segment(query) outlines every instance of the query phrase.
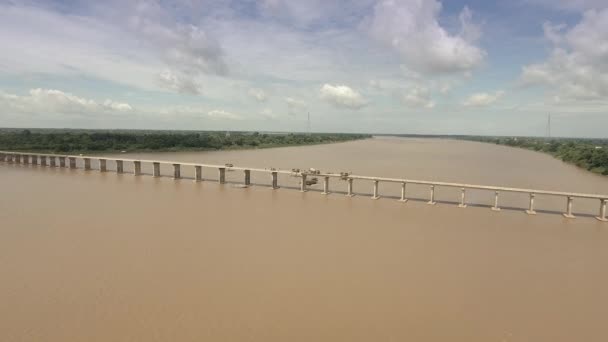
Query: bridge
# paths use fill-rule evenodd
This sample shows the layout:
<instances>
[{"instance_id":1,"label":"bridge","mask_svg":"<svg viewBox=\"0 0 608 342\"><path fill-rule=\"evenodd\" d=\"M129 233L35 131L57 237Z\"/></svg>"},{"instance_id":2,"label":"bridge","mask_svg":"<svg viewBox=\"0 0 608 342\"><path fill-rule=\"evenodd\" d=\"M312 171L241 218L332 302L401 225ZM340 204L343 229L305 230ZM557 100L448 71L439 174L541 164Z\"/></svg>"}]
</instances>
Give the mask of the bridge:
<instances>
[{"instance_id":1,"label":"bridge","mask_svg":"<svg viewBox=\"0 0 608 342\"><path fill-rule=\"evenodd\" d=\"M323 179L323 194L329 194L329 184L331 179L335 179L345 181L347 185L346 196L354 196L353 183L357 180L373 181L372 199L379 199L379 183L396 183L401 184L401 195L398 201L407 202L406 194L407 184L425 185L429 187L429 199L428 204L435 205L435 187L460 188L459 207L466 208L466 190L480 190L494 192L494 203L491 210L499 211L499 196L500 192L527 194L529 199L526 213L530 215L536 214L534 203L535 195L544 195L560 197L565 200L565 206L564 217L573 219L573 202L575 198L592 199L599 200L599 210L595 219L606 222L606 208L608 200L608 195L565 192L518 188L432 181L378 177L363 176L346 173L325 173L315 170L301 170L297 169L287 170L240 167L229 165L218 165L169 161L110 158L78 155L66 155L0 151L0 162L39 165L43 166L76 169L77 165L76 161L81 159L84 170L93 170L91 160L97 160L97 170L104 172L108 171L107 165L108 161L115 163L115 173L124 173L124 163L133 163L133 174L137 176L142 175L142 162L152 165L152 177L161 177L160 164L173 166L173 178L177 179L182 178L181 173L182 167L192 167L194 171L194 181L202 181L202 168L215 169L218 173L218 182L222 184L226 183L226 171L243 171L243 185L251 186L251 172L264 173L270 176L270 185L274 190L279 188L278 175L283 174L301 178L300 183L300 191L304 192L308 190L308 177L319 177Z\"/></svg>"}]
</instances>

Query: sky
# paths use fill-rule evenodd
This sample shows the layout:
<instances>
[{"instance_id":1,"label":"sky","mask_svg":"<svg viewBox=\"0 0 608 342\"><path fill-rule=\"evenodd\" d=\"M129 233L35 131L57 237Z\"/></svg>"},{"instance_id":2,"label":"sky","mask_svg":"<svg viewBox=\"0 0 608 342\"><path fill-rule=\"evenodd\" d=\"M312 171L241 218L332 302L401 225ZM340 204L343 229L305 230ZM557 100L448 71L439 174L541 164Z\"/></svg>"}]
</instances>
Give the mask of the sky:
<instances>
[{"instance_id":1,"label":"sky","mask_svg":"<svg viewBox=\"0 0 608 342\"><path fill-rule=\"evenodd\" d=\"M551 135L608 138L608 0L511 0L505 1L463 0L223 0L115 0L95 1L73 0L0 0L0 127L162 129L276 131L307 131L307 115L311 115L311 131L414 134L547 135L547 115L551 115Z\"/></svg>"}]
</instances>

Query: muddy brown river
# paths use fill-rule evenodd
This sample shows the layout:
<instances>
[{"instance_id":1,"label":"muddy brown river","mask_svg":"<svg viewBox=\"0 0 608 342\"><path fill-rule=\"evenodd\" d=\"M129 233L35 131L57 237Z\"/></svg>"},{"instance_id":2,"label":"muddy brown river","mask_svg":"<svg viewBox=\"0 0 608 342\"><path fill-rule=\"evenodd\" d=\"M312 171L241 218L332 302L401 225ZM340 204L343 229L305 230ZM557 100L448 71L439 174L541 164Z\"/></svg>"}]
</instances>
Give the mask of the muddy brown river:
<instances>
[{"instance_id":1,"label":"muddy brown river","mask_svg":"<svg viewBox=\"0 0 608 342\"><path fill-rule=\"evenodd\" d=\"M204 170L204 182L77 170L0 163L0 341L470 341L608 341L608 224L593 219L600 203L575 199L576 220L563 218L564 199L537 196L538 215L526 216L527 195L501 194L502 212L491 211L493 192L467 192L468 209L458 208L459 190L437 188L438 205L428 205L428 187L411 185L408 203L398 203L399 185L380 185L381 200L370 200L371 183L355 182L356 197L345 197L346 183L332 179L332 195L322 195L320 183L304 194L295 190L298 180L287 175L278 179L282 189L270 190L268 174L252 174L253 187L241 188L242 172L227 172L229 184L218 185L215 170ZM449 140L377 138L337 144L244 151L182 153L120 154L125 158L158 159L267 168L308 168L365 175L607 194L608 178L586 172L540 153L489 144ZM190 178L194 172L184 167L181 174Z\"/></svg>"}]
</instances>

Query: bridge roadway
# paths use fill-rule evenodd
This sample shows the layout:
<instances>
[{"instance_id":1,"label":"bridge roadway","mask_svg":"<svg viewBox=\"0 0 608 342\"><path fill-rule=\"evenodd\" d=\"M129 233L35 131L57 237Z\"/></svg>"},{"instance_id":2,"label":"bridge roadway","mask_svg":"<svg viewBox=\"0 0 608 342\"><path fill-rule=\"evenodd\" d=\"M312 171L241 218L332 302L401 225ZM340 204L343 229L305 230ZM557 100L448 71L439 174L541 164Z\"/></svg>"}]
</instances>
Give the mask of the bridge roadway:
<instances>
[{"instance_id":1,"label":"bridge roadway","mask_svg":"<svg viewBox=\"0 0 608 342\"><path fill-rule=\"evenodd\" d=\"M399 201L406 202L406 184L428 185L430 190L428 204L435 205L435 187L442 187L461 188L461 195L459 207L466 208L466 189L494 191L494 204L491 209L499 211L499 192L524 193L529 195L529 204L526 213L532 215L536 214L534 207L534 200L536 195L558 196L566 199L566 209L563 215L568 218L575 218L572 212L573 198L599 199L598 220L606 222L606 208L608 200L608 195L565 192L470 184L428 181L408 179L362 176L345 173L325 173L315 170L302 170L296 169L288 170L241 167L229 165L220 165L169 161L111 158L94 156L49 154L5 151L0 151L0 162L31 164L37 164L40 158L40 165L54 167L58 158L60 167L76 168L76 160L82 158L85 170L91 170L91 160L99 160L99 171L107 171L106 164L108 160L116 163L116 173L122 173L124 162L134 163L134 175L141 175L141 163L153 164L153 177L161 177L160 164L172 165L174 169L174 178L181 178L181 166L190 166L195 168L195 181L202 181L202 168L218 169L219 183L225 183L225 170L238 170L244 172L244 182L246 186L250 185L250 172L267 173L271 175L271 185L273 189L278 189L278 174L282 174L300 177L300 191L307 191L307 177L323 177L323 194L329 194L329 182L331 178L337 178L347 182L347 196L353 196L353 180L363 180L372 181L374 185L372 199L379 199L379 182L401 184L401 196ZM69 165L64 164L67 158Z\"/></svg>"}]
</instances>

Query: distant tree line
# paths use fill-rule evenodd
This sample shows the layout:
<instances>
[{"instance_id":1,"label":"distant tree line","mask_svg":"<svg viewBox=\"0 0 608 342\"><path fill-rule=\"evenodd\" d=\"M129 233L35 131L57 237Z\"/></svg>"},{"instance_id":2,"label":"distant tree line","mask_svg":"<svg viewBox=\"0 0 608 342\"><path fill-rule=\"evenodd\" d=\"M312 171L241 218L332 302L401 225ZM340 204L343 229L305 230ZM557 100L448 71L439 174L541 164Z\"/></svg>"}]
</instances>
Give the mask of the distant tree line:
<instances>
[{"instance_id":1,"label":"distant tree line","mask_svg":"<svg viewBox=\"0 0 608 342\"><path fill-rule=\"evenodd\" d=\"M316 133L310 134L276 134L252 132L185 132L141 131L64 131L42 130L38 131L24 130L18 131L14 130L0 130L0 150L44 151L61 153L88 152L145 151L217 150L224 149L259 148L298 145L306 145L338 142L368 138L369 135L359 134Z\"/></svg>"},{"instance_id":2,"label":"distant tree line","mask_svg":"<svg viewBox=\"0 0 608 342\"><path fill-rule=\"evenodd\" d=\"M566 162L574 164L580 167L599 174L608 175L608 140L604 139L586 139L564 138L542 138L520 137L458 137L461 139L478 141L523 148L547 153Z\"/></svg>"}]
</instances>

